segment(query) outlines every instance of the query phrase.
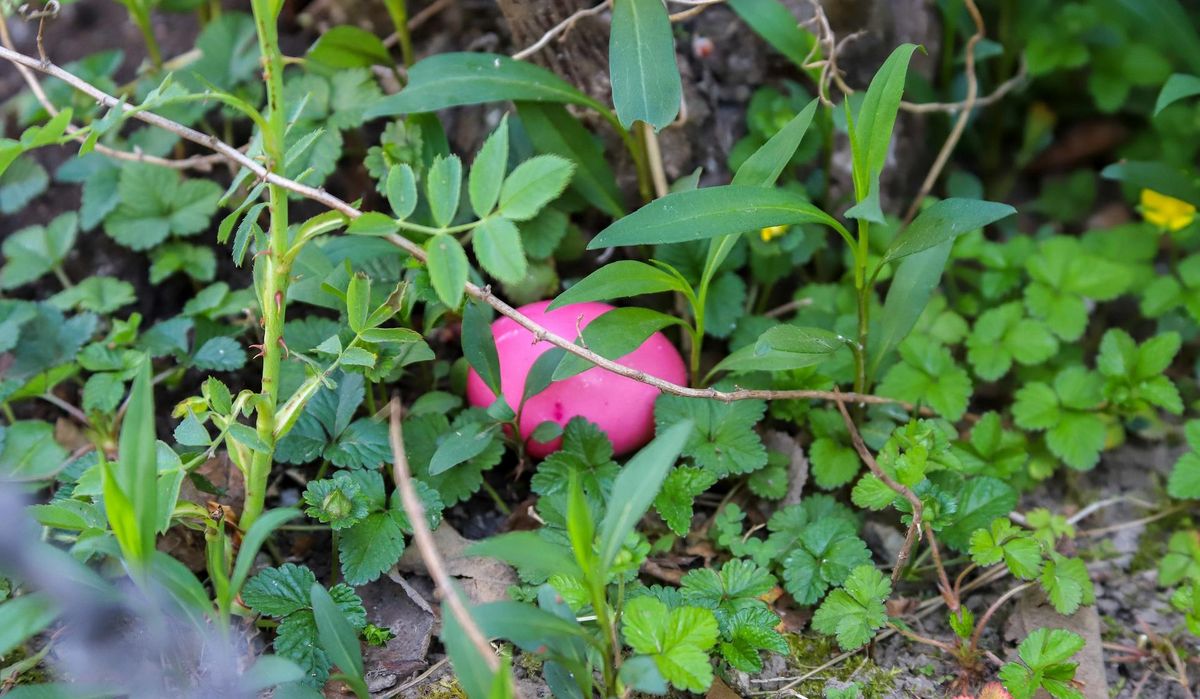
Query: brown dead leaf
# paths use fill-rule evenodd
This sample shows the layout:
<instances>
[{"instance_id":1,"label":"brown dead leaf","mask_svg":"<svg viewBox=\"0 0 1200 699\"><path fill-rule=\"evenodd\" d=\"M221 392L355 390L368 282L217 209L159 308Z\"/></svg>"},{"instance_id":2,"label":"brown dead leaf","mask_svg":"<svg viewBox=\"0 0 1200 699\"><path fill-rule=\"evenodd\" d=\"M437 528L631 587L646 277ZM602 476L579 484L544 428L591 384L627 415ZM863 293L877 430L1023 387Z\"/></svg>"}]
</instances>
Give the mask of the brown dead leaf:
<instances>
[{"instance_id":1,"label":"brown dead leaf","mask_svg":"<svg viewBox=\"0 0 1200 699\"><path fill-rule=\"evenodd\" d=\"M789 457L788 476L788 489L781 503L784 506L798 503L802 496L809 477L809 463L803 448L793 436L783 432L768 429L763 436L763 443L769 450L782 453Z\"/></svg>"},{"instance_id":2,"label":"brown dead leaf","mask_svg":"<svg viewBox=\"0 0 1200 699\"><path fill-rule=\"evenodd\" d=\"M507 599L507 589L518 582L515 572L507 565L495 559L465 555L465 550L475 542L464 538L449 523L443 522L432 534L437 548L442 556L448 573L459 579L463 590L474 603L482 603ZM413 545L407 548L396 567L399 572L427 575L427 570L417 547Z\"/></svg>"},{"instance_id":3,"label":"brown dead leaf","mask_svg":"<svg viewBox=\"0 0 1200 699\"><path fill-rule=\"evenodd\" d=\"M742 697L725 683L720 677L714 677L713 682L706 695L706 699L742 699Z\"/></svg>"}]
</instances>

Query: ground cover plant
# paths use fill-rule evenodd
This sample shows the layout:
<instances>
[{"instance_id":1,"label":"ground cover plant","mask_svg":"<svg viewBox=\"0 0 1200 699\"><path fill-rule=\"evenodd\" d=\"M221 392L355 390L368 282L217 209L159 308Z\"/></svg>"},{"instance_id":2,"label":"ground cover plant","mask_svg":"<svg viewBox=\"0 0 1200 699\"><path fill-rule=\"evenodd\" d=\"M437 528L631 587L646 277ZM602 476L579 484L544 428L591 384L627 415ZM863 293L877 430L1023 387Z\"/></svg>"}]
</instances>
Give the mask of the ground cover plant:
<instances>
[{"instance_id":1,"label":"ground cover plant","mask_svg":"<svg viewBox=\"0 0 1200 699\"><path fill-rule=\"evenodd\" d=\"M0 694L19 696L730 696L1193 697L1200 633L1200 428L1196 384L1200 314L1200 182L1195 175L1200 102L1200 13L1177 0L912 3L925 33L907 28L895 3L767 0L454 3L148 0L0 3L0 234L0 581Z\"/></svg>"}]
</instances>

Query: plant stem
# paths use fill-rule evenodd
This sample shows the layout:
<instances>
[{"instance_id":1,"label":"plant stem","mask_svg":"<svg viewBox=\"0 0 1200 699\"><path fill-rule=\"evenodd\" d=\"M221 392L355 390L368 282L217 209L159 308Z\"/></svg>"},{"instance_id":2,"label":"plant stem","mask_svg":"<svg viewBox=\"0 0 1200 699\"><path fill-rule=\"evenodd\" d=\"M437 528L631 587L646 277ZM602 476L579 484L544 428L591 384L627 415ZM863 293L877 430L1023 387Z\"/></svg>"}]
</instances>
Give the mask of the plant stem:
<instances>
[{"instance_id":1,"label":"plant stem","mask_svg":"<svg viewBox=\"0 0 1200 699\"><path fill-rule=\"evenodd\" d=\"M858 326L857 349L854 353L855 365L855 393L862 393L868 384L867 367L867 355L869 324L869 298L872 285L867 279L866 272L869 249L869 225L867 221L860 219L858 227L858 249L855 255L855 278L857 290L857 306Z\"/></svg>"},{"instance_id":2,"label":"plant stem","mask_svg":"<svg viewBox=\"0 0 1200 699\"><path fill-rule=\"evenodd\" d=\"M150 14L150 9L142 3L138 3L136 8L132 6L129 7L131 18L142 34L149 59L156 71L161 69L163 65L160 48L154 34Z\"/></svg>"},{"instance_id":3,"label":"plant stem","mask_svg":"<svg viewBox=\"0 0 1200 699\"><path fill-rule=\"evenodd\" d=\"M408 16L406 0L385 0L385 5L395 29L401 51L402 59L405 66L411 66L414 62L414 53L410 33L408 27Z\"/></svg>"},{"instance_id":4,"label":"plant stem","mask_svg":"<svg viewBox=\"0 0 1200 699\"><path fill-rule=\"evenodd\" d=\"M256 278L261 280L259 299L264 325L262 356L261 390L257 407L257 434L268 448L254 452L250 469L246 476L246 494L240 525L247 529L263 510L266 489L273 460L275 420L278 397L278 386L283 349L283 330L286 313L286 295L290 274L288 252L288 206L287 191L277 183L268 186L270 219L268 251L256 260ZM269 9L270 0L255 0L252 4L262 58L269 110L263 140L268 170L280 171L284 160L284 142L285 124L283 104L283 62L277 39L276 17Z\"/></svg>"}]
</instances>

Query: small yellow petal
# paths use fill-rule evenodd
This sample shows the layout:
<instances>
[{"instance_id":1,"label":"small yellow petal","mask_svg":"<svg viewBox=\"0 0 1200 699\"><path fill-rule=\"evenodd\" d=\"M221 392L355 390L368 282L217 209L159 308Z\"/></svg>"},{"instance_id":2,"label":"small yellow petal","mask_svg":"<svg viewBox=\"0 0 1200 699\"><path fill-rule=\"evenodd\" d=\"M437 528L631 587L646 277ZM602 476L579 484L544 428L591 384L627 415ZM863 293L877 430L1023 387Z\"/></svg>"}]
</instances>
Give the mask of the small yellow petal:
<instances>
[{"instance_id":1,"label":"small yellow petal","mask_svg":"<svg viewBox=\"0 0 1200 699\"><path fill-rule=\"evenodd\" d=\"M789 226L785 225L779 225L777 226L772 226L761 229L760 236L763 242L769 242L774 239L784 235L789 231Z\"/></svg>"},{"instance_id":2,"label":"small yellow petal","mask_svg":"<svg viewBox=\"0 0 1200 699\"><path fill-rule=\"evenodd\" d=\"M1148 222L1162 229L1173 232L1178 231L1188 226L1194 221L1196 214L1196 207L1189 203L1157 192L1149 189L1142 189L1140 197L1141 207L1143 218Z\"/></svg>"}]
</instances>

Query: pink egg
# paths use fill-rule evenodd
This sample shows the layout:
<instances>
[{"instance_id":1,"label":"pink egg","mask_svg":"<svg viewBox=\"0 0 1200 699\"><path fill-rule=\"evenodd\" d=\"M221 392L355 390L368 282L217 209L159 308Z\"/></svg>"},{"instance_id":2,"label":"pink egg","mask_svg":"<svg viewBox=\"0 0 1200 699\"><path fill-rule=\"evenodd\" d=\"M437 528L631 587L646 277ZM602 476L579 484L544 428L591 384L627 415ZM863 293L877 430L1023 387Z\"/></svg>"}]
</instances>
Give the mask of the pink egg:
<instances>
[{"instance_id":1,"label":"pink egg","mask_svg":"<svg viewBox=\"0 0 1200 699\"><path fill-rule=\"evenodd\" d=\"M573 417L580 416L598 425L611 439L616 454L628 453L649 441L654 431L654 402L660 391L652 386L615 374L597 366L564 380L552 383L548 388L528 400L521 414L520 431L531 455L541 459L561 447L561 438L545 444L531 439L533 430L545 420L564 425ZM527 375L537 358L554 346L545 340L534 343L533 334L508 317L501 317L492 324L500 365L501 389L509 405L516 410L523 393ZM618 360L622 364L674 383L686 382L686 368L679 352L663 334L656 332L637 349ZM549 301L541 301L518 308L520 312L558 336L574 340L578 329L615 307L603 303L591 302L570 305L546 312ZM467 381L467 397L472 406L490 406L497 398L475 371L470 370Z\"/></svg>"}]
</instances>

